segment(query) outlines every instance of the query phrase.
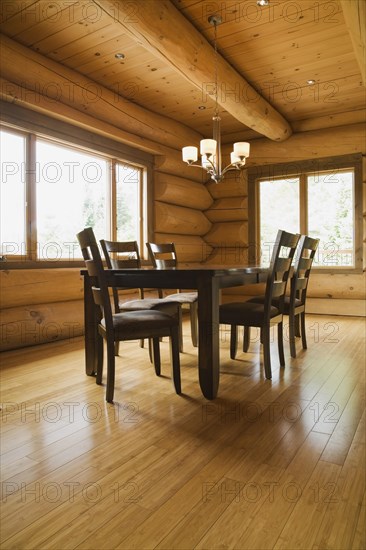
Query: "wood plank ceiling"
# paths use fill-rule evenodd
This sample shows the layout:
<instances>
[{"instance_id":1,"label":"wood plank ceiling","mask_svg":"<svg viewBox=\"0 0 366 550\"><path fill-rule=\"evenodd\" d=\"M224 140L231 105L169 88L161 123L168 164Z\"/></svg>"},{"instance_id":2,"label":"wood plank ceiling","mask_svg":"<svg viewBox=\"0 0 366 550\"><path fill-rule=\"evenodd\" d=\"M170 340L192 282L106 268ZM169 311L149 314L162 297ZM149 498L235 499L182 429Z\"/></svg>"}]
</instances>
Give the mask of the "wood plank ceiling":
<instances>
[{"instance_id":1,"label":"wood plank ceiling","mask_svg":"<svg viewBox=\"0 0 366 550\"><path fill-rule=\"evenodd\" d=\"M246 88L225 89L221 87L221 92L253 104L262 96L290 123L295 131L304 129L315 120L322 120L318 127L332 125L332 119L342 120L342 124L361 120L365 106L365 90L360 69L343 15L341 3L336 0L299 0L295 2L286 0L271 0L268 6L260 7L255 0L198 1L194 0L172 0L172 4L212 45L213 41L213 28L208 22L208 16L214 13L221 15L223 23L217 29L218 53L256 90L249 93ZM202 90L195 86L169 64L130 36L115 16L111 17L104 8L108 0L55 0L14 0L2 2L0 30L3 34L39 53L80 73L96 83L151 111L164 115L182 123L210 138L214 100L204 93L206 83L202 82ZM223 100L220 110L224 141L230 141L235 137L246 138L260 136L226 111ZM125 1L124 24L133 23L140 15L144 2ZM154 4L159 8L160 0L145 0ZM116 54L124 54L121 59L116 59Z\"/></svg>"}]
</instances>

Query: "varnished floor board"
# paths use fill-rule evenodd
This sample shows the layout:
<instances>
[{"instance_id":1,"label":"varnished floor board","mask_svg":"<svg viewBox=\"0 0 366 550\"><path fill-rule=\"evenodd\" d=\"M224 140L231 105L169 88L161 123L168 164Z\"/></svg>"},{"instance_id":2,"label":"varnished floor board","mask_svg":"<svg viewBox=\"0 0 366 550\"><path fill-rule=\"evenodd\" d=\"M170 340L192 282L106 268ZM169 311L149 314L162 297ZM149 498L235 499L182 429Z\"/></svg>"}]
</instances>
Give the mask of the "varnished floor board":
<instances>
[{"instance_id":1,"label":"varnished floor board","mask_svg":"<svg viewBox=\"0 0 366 550\"><path fill-rule=\"evenodd\" d=\"M272 347L273 381L265 380L258 341L253 341L249 353L239 353L237 361L229 360L227 331L221 331L221 379L218 399L210 402L203 398L198 385L196 350L191 346L188 322L185 326L184 353L181 358L183 396L174 394L170 376L168 342L162 342L162 378L156 378L146 351L133 342L123 344L117 362L116 401L114 405L105 404L103 388L84 374L83 340L76 339L1 354L2 409L1 425L2 479L1 545L3 549L172 549L208 548L259 549L327 549L340 550L365 548L365 393L364 389L365 321L361 318L316 316L308 315L308 351L303 351L297 341L298 358L291 360L286 342L286 368L279 367L275 341Z\"/></svg>"}]
</instances>

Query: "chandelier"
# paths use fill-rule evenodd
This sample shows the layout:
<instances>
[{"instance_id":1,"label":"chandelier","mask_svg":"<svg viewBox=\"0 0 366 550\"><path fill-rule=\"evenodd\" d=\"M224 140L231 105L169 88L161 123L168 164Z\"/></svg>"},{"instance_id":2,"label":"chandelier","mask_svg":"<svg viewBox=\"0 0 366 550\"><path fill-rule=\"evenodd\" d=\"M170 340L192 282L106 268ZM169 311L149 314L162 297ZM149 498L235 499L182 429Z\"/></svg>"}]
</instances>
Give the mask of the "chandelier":
<instances>
[{"instance_id":1,"label":"chandelier","mask_svg":"<svg viewBox=\"0 0 366 550\"><path fill-rule=\"evenodd\" d=\"M215 84L214 88L215 98L215 109L213 119L213 139L204 139L200 141L200 146L201 164L197 163L198 157L198 148L194 146L187 146L182 148L182 153L183 161L190 166L198 166L205 169L215 183L219 183L224 177L225 173L231 170L241 170L245 165L246 158L249 156L250 144L246 142L238 142L233 144L233 150L230 156L230 163L226 167L222 169L221 152L221 137L220 120L218 102L218 72L217 67L218 63L217 40L217 25L221 24L222 19L218 14L209 16L208 21L214 28L215 69Z\"/></svg>"}]
</instances>

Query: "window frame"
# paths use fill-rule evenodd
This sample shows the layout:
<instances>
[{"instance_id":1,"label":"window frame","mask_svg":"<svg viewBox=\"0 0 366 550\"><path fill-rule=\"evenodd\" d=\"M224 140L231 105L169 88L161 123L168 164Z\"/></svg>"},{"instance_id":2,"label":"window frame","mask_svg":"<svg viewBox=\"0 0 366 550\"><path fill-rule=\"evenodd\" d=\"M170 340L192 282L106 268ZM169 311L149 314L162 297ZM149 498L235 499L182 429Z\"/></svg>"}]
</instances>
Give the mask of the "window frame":
<instances>
[{"instance_id":1,"label":"window frame","mask_svg":"<svg viewBox=\"0 0 366 550\"><path fill-rule=\"evenodd\" d=\"M82 267L84 263L81 257L72 260L62 259L48 261L36 258L35 228L37 223L36 214L36 199L35 170L29 169L35 161L35 153L36 139L39 138L107 159L110 165L111 171L106 196L109 206L107 214L108 234L105 238L116 241L116 198L115 177L113 169L117 163L132 165L140 170L141 178L142 199L139 212L141 233L140 237L141 257L145 257L145 242L150 239L152 228L152 178L153 156L149 153L137 150L127 145L62 121L55 120L45 115L31 111L15 105L1 103L1 114L0 127L5 130L26 136L26 163L25 194L27 203L25 212L26 240L27 255L7 256L6 261L0 261L0 266L4 269Z\"/></svg>"},{"instance_id":2,"label":"window frame","mask_svg":"<svg viewBox=\"0 0 366 550\"><path fill-rule=\"evenodd\" d=\"M249 214L248 225L249 259L254 265L260 262L260 228L259 181L299 177L300 213L300 230L301 234L307 234L307 186L306 177L315 172L329 172L333 170L341 170L352 169L354 173L354 241L355 262L354 266L313 266L313 270L319 273L362 273L363 269L362 248L363 237L362 214L362 153L356 154L305 160L293 162L257 166L248 168L248 208Z\"/></svg>"}]
</instances>

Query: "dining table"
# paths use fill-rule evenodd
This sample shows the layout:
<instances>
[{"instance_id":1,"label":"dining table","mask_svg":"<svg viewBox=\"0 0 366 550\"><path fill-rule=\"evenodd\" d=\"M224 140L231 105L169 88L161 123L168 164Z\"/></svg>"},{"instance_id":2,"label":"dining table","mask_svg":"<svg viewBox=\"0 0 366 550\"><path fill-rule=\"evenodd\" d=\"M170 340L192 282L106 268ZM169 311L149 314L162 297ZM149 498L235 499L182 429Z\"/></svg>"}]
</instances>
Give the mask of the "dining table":
<instances>
[{"instance_id":1,"label":"dining table","mask_svg":"<svg viewBox=\"0 0 366 550\"><path fill-rule=\"evenodd\" d=\"M220 342L219 319L220 290L224 288L266 282L268 268L257 266L214 266L210 265L188 266L181 265L175 268L154 268L150 267L115 269L105 269L108 287L127 288L175 289L193 290L197 291L198 301L198 364L199 382L202 393L207 399L212 400L217 396L219 385L220 366L219 347ZM98 323L100 319L99 309L94 304L92 292L92 281L85 269L81 271L84 279L85 355L85 366L87 375L95 375L98 359L103 352L103 342L98 333Z\"/></svg>"}]
</instances>

